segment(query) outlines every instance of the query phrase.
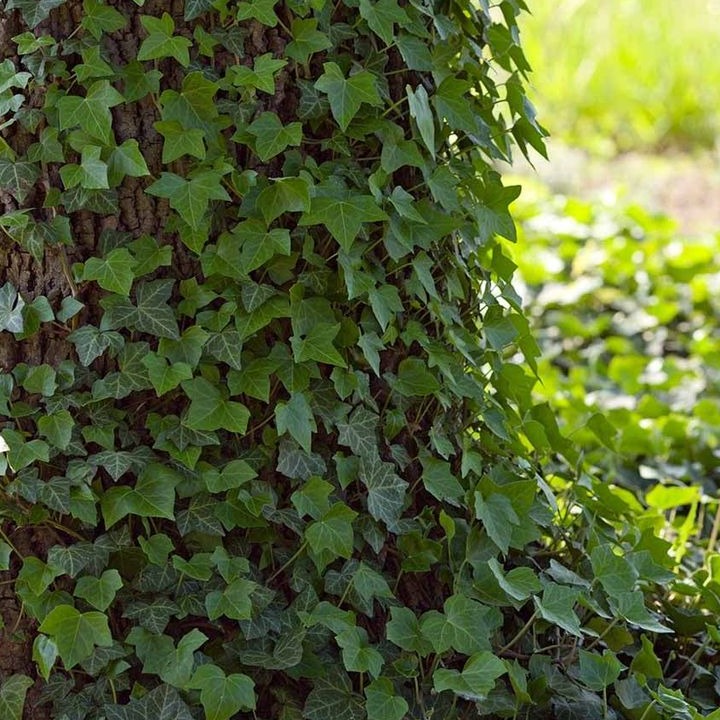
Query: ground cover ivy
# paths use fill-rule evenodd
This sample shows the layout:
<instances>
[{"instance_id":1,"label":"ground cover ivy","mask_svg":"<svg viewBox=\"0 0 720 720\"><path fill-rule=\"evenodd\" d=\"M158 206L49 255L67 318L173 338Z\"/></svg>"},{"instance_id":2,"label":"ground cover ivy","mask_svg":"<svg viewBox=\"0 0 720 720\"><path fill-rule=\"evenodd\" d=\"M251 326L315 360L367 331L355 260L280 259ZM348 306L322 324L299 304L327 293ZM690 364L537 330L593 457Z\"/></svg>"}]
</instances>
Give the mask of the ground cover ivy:
<instances>
[{"instance_id":1,"label":"ground cover ivy","mask_svg":"<svg viewBox=\"0 0 720 720\"><path fill-rule=\"evenodd\" d=\"M504 185L492 162L508 158L513 144L542 151L543 132L522 89L527 67L517 34L520 0L461 2L192 1L4 0L0 13L5 28L0 96L6 116L0 149L5 275L0 291L3 534L0 555L19 613L10 634L26 633L41 714L59 718L278 718L399 720L404 717L521 717L700 716L657 660L668 626L657 590L676 571L655 521L625 525L592 506L568 502L562 482L584 478L578 449L560 433L552 407L533 398L539 352L515 289L506 242L516 238L508 207L520 189ZM34 678L17 671L0 686L6 717L19 718ZM548 478L549 459L561 466Z\"/></svg>"}]
</instances>

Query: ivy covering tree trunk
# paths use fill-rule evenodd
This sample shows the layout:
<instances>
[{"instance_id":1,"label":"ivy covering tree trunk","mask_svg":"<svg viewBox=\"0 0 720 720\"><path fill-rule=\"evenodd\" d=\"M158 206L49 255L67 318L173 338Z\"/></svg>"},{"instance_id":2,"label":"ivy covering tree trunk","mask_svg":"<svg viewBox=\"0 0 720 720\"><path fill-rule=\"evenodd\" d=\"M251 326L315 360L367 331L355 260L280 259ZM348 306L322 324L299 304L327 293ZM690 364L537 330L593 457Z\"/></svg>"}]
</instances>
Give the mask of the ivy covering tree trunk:
<instances>
[{"instance_id":1,"label":"ivy covering tree trunk","mask_svg":"<svg viewBox=\"0 0 720 720\"><path fill-rule=\"evenodd\" d=\"M40 717L120 720L270 718L320 720L503 717L558 717L593 703L623 668L615 656L586 653L580 657L580 691L571 694L552 654L516 649L531 628L535 639L583 636L576 610L587 581L546 555L564 545L552 525L559 506L537 468L537 453L555 452L577 461L546 406L532 405L535 346L511 280L514 267L502 250L515 233L508 207L520 189L504 186L492 163L510 157L511 144L543 150L542 135L522 86L528 67L517 40L522 1L276 0L6 0L0 4L1 226L5 234L0 257L0 400L3 480L1 561L12 579L23 655L0 693L7 719L19 718L31 682ZM599 542L592 558L596 575L621 578L622 589L607 580L587 607L601 611L616 593L634 593L640 570L628 582L610 545ZM641 593L633 621L650 628Z\"/></svg>"}]
</instances>

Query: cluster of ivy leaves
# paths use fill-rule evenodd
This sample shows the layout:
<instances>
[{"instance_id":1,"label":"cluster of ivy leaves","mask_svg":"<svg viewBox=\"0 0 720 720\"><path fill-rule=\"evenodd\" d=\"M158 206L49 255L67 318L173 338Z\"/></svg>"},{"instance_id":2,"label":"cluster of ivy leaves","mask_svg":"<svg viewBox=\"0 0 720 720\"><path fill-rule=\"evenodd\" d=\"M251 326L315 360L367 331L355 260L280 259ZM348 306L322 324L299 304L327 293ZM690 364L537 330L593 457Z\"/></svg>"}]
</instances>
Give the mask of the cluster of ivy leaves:
<instances>
[{"instance_id":1,"label":"cluster of ivy leaves","mask_svg":"<svg viewBox=\"0 0 720 720\"><path fill-rule=\"evenodd\" d=\"M509 158L512 145L541 150L543 133L522 88L527 70L516 27L523 1L395 0L188 0L166 7L152 0L4 0L0 20L25 23L0 66L5 135L0 142L0 188L15 205L0 218L8 246L66 277L64 298L3 282L0 291L2 341L22 343L54 333L68 345L67 357L14 365L0 375L3 536L0 559L24 613L35 621L32 655L50 717L95 720L274 718L318 720L496 717L609 717L626 709L648 720L696 711L664 676L652 643L671 630L658 613L656 587L675 575L654 523L619 528L594 507L568 503L558 475L544 478L542 462L555 457L571 482L579 453L559 432L553 407L533 399L538 349L511 281L514 268L501 239L516 239L508 207L520 189L504 186L492 163ZM16 673L0 687L4 717L19 718L31 678ZM51 528L57 541L46 552L28 553L13 543L18 528ZM632 665L612 638L630 637ZM143 131L128 137L128 118L140 118ZM117 59L120 45L136 45L132 59Z\"/></svg>"}]
</instances>

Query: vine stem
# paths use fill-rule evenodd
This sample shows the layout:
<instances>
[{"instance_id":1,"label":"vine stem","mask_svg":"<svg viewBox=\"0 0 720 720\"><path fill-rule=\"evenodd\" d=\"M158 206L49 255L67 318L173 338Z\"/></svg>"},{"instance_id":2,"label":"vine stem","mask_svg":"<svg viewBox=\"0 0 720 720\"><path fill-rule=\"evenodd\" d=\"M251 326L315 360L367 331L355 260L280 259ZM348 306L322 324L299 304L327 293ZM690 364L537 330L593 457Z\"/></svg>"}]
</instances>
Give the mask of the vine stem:
<instances>
[{"instance_id":1,"label":"vine stem","mask_svg":"<svg viewBox=\"0 0 720 720\"><path fill-rule=\"evenodd\" d=\"M280 568L273 573L268 580L268 582L272 582L272 581L292 564L302 553L307 547L307 541L304 541L295 553L291 556L289 560L283 564Z\"/></svg>"},{"instance_id":2,"label":"vine stem","mask_svg":"<svg viewBox=\"0 0 720 720\"><path fill-rule=\"evenodd\" d=\"M537 618L539 614L538 610L535 610L528 620L510 641L503 647L499 650L498 655L501 655L511 649L528 631Z\"/></svg>"}]
</instances>

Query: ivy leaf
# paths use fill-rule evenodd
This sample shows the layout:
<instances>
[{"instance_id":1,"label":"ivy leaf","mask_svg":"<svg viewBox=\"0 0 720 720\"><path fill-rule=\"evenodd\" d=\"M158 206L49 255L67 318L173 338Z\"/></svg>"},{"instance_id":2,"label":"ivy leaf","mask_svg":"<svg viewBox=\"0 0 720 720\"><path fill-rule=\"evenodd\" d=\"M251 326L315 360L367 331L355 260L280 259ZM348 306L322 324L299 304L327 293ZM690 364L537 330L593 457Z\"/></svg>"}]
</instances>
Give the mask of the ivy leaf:
<instances>
[{"instance_id":1,"label":"ivy leaf","mask_svg":"<svg viewBox=\"0 0 720 720\"><path fill-rule=\"evenodd\" d=\"M361 456L360 465L360 478L368 490L367 502L368 510L372 517L385 523L391 531L396 527L404 505L406 491L408 484L394 473L394 465L382 461L376 454L368 456Z\"/></svg>"},{"instance_id":2,"label":"ivy leaf","mask_svg":"<svg viewBox=\"0 0 720 720\"><path fill-rule=\"evenodd\" d=\"M347 674L339 670L334 670L316 678L312 690L308 696L303 711L303 717L309 720L362 720L366 717L365 704L361 697L352 692L352 688Z\"/></svg>"},{"instance_id":3,"label":"ivy leaf","mask_svg":"<svg viewBox=\"0 0 720 720\"><path fill-rule=\"evenodd\" d=\"M572 634L582 638L582 633L578 618L574 611L574 607L579 597L579 590L554 583L550 583L544 587L542 598L533 597L536 607L544 619L551 623L556 624Z\"/></svg>"},{"instance_id":4,"label":"ivy leaf","mask_svg":"<svg viewBox=\"0 0 720 720\"><path fill-rule=\"evenodd\" d=\"M291 398L287 403L281 402L277 403L275 412L276 424L278 435L282 435L288 432L300 445L306 452L311 452L311 445L312 433L317 431L317 427L312 410L304 392L291 393Z\"/></svg>"},{"instance_id":5,"label":"ivy leaf","mask_svg":"<svg viewBox=\"0 0 720 720\"><path fill-rule=\"evenodd\" d=\"M79 126L92 137L109 146L114 144L112 128L112 116L109 109L124 102L123 96L109 84L108 80L99 80L89 87L84 98L76 96L67 95L58 99L57 104L59 115L60 130L64 130Z\"/></svg>"},{"instance_id":6,"label":"ivy leaf","mask_svg":"<svg viewBox=\"0 0 720 720\"><path fill-rule=\"evenodd\" d=\"M416 652L423 657L429 654L433 648L432 644L422 634L419 620L411 609L406 607L392 607L391 612L391 619L386 626L387 639L402 649L411 652Z\"/></svg>"},{"instance_id":7,"label":"ivy leaf","mask_svg":"<svg viewBox=\"0 0 720 720\"><path fill-rule=\"evenodd\" d=\"M272 28L276 26L279 21L274 9L277 4L278 0L251 0L251 2L239 2L237 11L236 20L242 20L255 19L261 24Z\"/></svg>"},{"instance_id":8,"label":"ivy leaf","mask_svg":"<svg viewBox=\"0 0 720 720\"><path fill-rule=\"evenodd\" d=\"M197 378L182 383L183 390L192 401L185 420L188 427L199 430L215 430L222 429L240 434L245 434L250 416L250 412L243 404L225 399L218 387L204 378Z\"/></svg>"},{"instance_id":9,"label":"ivy leaf","mask_svg":"<svg viewBox=\"0 0 720 720\"><path fill-rule=\"evenodd\" d=\"M450 463L438 459L430 455L423 455L421 459L423 470L422 478L424 486L428 492L440 501L445 501L458 507L461 505L461 500L464 494L464 489L453 473Z\"/></svg>"},{"instance_id":10,"label":"ivy leaf","mask_svg":"<svg viewBox=\"0 0 720 720\"><path fill-rule=\"evenodd\" d=\"M310 210L302 215L299 222L300 226L323 224L346 252L350 250L352 244L364 223L387 220L388 216L377 204L373 196L345 193L343 197L327 197L319 196L312 199Z\"/></svg>"},{"instance_id":11,"label":"ivy leaf","mask_svg":"<svg viewBox=\"0 0 720 720\"><path fill-rule=\"evenodd\" d=\"M360 406L352 413L347 422L338 423L338 441L342 444L349 447L355 455L372 457L378 453L378 439L377 435L379 422L379 416L363 406Z\"/></svg>"},{"instance_id":12,"label":"ivy leaf","mask_svg":"<svg viewBox=\"0 0 720 720\"><path fill-rule=\"evenodd\" d=\"M324 74L315 82L315 88L327 95L333 116L344 133L364 102L372 106L381 106L382 102L377 89L375 76L368 71L363 70L346 79L340 67L334 61L323 64Z\"/></svg>"},{"instance_id":13,"label":"ivy leaf","mask_svg":"<svg viewBox=\"0 0 720 720\"><path fill-rule=\"evenodd\" d=\"M424 86L420 85L414 90L407 84L406 89L411 117L415 120L422 139L425 145L433 157L435 157L435 125L433 113L430 107L429 98Z\"/></svg>"},{"instance_id":14,"label":"ivy leaf","mask_svg":"<svg viewBox=\"0 0 720 720\"><path fill-rule=\"evenodd\" d=\"M483 651L470 657L461 672L439 668L433 674L433 684L436 691L451 690L461 697L477 702L485 700L494 687L496 679L506 673L507 669L503 661L488 651Z\"/></svg>"},{"instance_id":15,"label":"ivy leaf","mask_svg":"<svg viewBox=\"0 0 720 720\"><path fill-rule=\"evenodd\" d=\"M134 177L142 177L150 174L149 170L139 147L137 140L133 139L129 139L113 149L108 161L108 173L110 185L114 186L118 185L125 176Z\"/></svg>"},{"instance_id":16,"label":"ivy leaf","mask_svg":"<svg viewBox=\"0 0 720 720\"><path fill-rule=\"evenodd\" d=\"M107 720L194 720L190 710L175 689L166 683L155 688L140 699L132 699L129 704L124 706L116 705L105 705L104 710L107 716Z\"/></svg>"},{"instance_id":17,"label":"ivy leaf","mask_svg":"<svg viewBox=\"0 0 720 720\"><path fill-rule=\"evenodd\" d=\"M103 258L92 257L87 260L83 269L83 280L95 280L104 289L128 297L135 277L134 272L136 261L126 248L115 248Z\"/></svg>"},{"instance_id":18,"label":"ivy leaf","mask_svg":"<svg viewBox=\"0 0 720 720\"><path fill-rule=\"evenodd\" d=\"M78 186L88 189L109 189L108 172L108 165L100 159L101 147L87 146L82 149L81 165L71 164L63 166L60 170L60 175L65 187L70 188Z\"/></svg>"},{"instance_id":19,"label":"ivy leaf","mask_svg":"<svg viewBox=\"0 0 720 720\"><path fill-rule=\"evenodd\" d=\"M232 81L235 86L244 87L253 87L266 93L272 95L275 93L275 74L287 64L287 60L275 59L272 53L267 53L254 58L253 70L243 65L236 65L231 67Z\"/></svg>"},{"instance_id":20,"label":"ivy leaf","mask_svg":"<svg viewBox=\"0 0 720 720\"><path fill-rule=\"evenodd\" d=\"M214 620L223 615L233 620L248 620L252 618L253 610L250 594L257 587L255 583L244 578L237 578L227 585L223 591L212 591L205 596L205 606L209 619Z\"/></svg>"},{"instance_id":21,"label":"ivy leaf","mask_svg":"<svg viewBox=\"0 0 720 720\"><path fill-rule=\"evenodd\" d=\"M0 331L5 330L14 333L20 333L23 331L24 323L22 312L25 305L24 301L15 288L10 282L6 282L0 289Z\"/></svg>"},{"instance_id":22,"label":"ivy leaf","mask_svg":"<svg viewBox=\"0 0 720 720\"><path fill-rule=\"evenodd\" d=\"M71 414L67 409L62 409L53 413L45 415L39 418L37 422L40 433L54 446L62 450L66 450L70 443L72 435L72 431L75 423Z\"/></svg>"},{"instance_id":23,"label":"ivy leaf","mask_svg":"<svg viewBox=\"0 0 720 720\"><path fill-rule=\"evenodd\" d=\"M310 193L310 183L304 178L298 177L277 178L259 193L256 204L268 226L277 218L287 212L308 212L311 206Z\"/></svg>"},{"instance_id":24,"label":"ivy leaf","mask_svg":"<svg viewBox=\"0 0 720 720\"><path fill-rule=\"evenodd\" d=\"M313 326L304 337L293 335L291 341L295 362L316 361L345 368L347 364L334 345L333 341L340 331L341 323L332 323L320 322Z\"/></svg>"},{"instance_id":25,"label":"ivy leaf","mask_svg":"<svg viewBox=\"0 0 720 720\"><path fill-rule=\"evenodd\" d=\"M493 493L485 499L479 491L475 491L475 516L482 521L485 530L490 538L503 553L507 555L514 527L520 524L520 519L515 511L509 498L499 493Z\"/></svg>"},{"instance_id":26,"label":"ivy leaf","mask_svg":"<svg viewBox=\"0 0 720 720\"><path fill-rule=\"evenodd\" d=\"M226 676L222 669L212 664L205 664L200 666L195 672L187 687L201 690L200 700L205 710L206 720L227 720L241 710L254 710L256 706L253 680L246 675L238 673Z\"/></svg>"},{"instance_id":27,"label":"ivy leaf","mask_svg":"<svg viewBox=\"0 0 720 720\"><path fill-rule=\"evenodd\" d=\"M138 478L134 487L124 486L112 487L104 493L101 502L101 507L105 523L108 528L127 515L132 514L142 517L152 517L174 519L175 486L180 482L180 476L173 470L153 462L145 468Z\"/></svg>"},{"instance_id":28,"label":"ivy leaf","mask_svg":"<svg viewBox=\"0 0 720 720\"><path fill-rule=\"evenodd\" d=\"M147 194L168 198L173 209L177 210L184 221L192 228L196 230L201 227L210 200L230 200L229 196L221 184L222 180L222 172L215 170L205 170L198 173L188 180L173 173L163 172L160 178L146 189Z\"/></svg>"},{"instance_id":29,"label":"ivy leaf","mask_svg":"<svg viewBox=\"0 0 720 720\"><path fill-rule=\"evenodd\" d=\"M601 692L615 681L625 667L611 650L605 650L602 656L580 649L579 654L579 674L578 679L591 690Z\"/></svg>"},{"instance_id":30,"label":"ivy leaf","mask_svg":"<svg viewBox=\"0 0 720 720\"><path fill-rule=\"evenodd\" d=\"M65 667L69 670L92 654L95 646L108 647L112 645L113 641L106 615L100 612L81 613L73 607L68 605L59 605L49 613L39 627L39 631L51 637L54 641Z\"/></svg>"},{"instance_id":31,"label":"ivy leaf","mask_svg":"<svg viewBox=\"0 0 720 720\"><path fill-rule=\"evenodd\" d=\"M264 112L246 128L249 133L255 137L255 151L264 163L284 151L289 146L299 146L302 141L302 123L294 122L284 126L278 116L272 112Z\"/></svg>"},{"instance_id":32,"label":"ivy leaf","mask_svg":"<svg viewBox=\"0 0 720 720\"><path fill-rule=\"evenodd\" d=\"M172 291L173 280L158 280L149 282L139 282L136 292L136 307L133 319L135 326L138 330L162 338L179 339L179 330L173 309L167 303Z\"/></svg>"},{"instance_id":33,"label":"ivy leaf","mask_svg":"<svg viewBox=\"0 0 720 720\"><path fill-rule=\"evenodd\" d=\"M317 29L318 25L318 20L313 18L307 19L295 18L291 25L291 32L293 39L285 48L285 54L291 58L302 64L306 64L312 54L328 49L333 46L327 35Z\"/></svg>"},{"instance_id":34,"label":"ivy leaf","mask_svg":"<svg viewBox=\"0 0 720 720\"><path fill-rule=\"evenodd\" d=\"M73 593L75 596L85 600L91 605L99 611L104 612L112 603L118 590L123 587L123 582L117 570L112 569L104 571L100 578L89 576L85 576L78 579Z\"/></svg>"},{"instance_id":35,"label":"ivy leaf","mask_svg":"<svg viewBox=\"0 0 720 720\"><path fill-rule=\"evenodd\" d=\"M0 187L8 192L16 199L18 203L23 203L33 188L40 175L40 171L39 166L35 163L20 161L9 161L4 159L0 159Z\"/></svg>"},{"instance_id":36,"label":"ivy leaf","mask_svg":"<svg viewBox=\"0 0 720 720\"><path fill-rule=\"evenodd\" d=\"M33 681L28 677L22 674L14 674L5 680L0 688L0 716L5 720L22 720L26 694L28 689L33 685Z\"/></svg>"},{"instance_id":37,"label":"ivy leaf","mask_svg":"<svg viewBox=\"0 0 720 720\"><path fill-rule=\"evenodd\" d=\"M201 16L204 13L212 9L217 4L212 0L185 0L185 9L184 20L189 21Z\"/></svg>"},{"instance_id":38,"label":"ivy leaf","mask_svg":"<svg viewBox=\"0 0 720 720\"><path fill-rule=\"evenodd\" d=\"M96 40L100 40L103 33L111 33L124 28L127 23L127 19L119 12L115 9L105 4L100 0L84 0L83 5L83 12L81 22L81 26L91 34Z\"/></svg>"},{"instance_id":39,"label":"ivy leaf","mask_svg":"<svg viewBox=\"0 0 720 720\"><path fill-rule=\"evenodd\" d=\"M177 120L163 120L154 123L153 127L164 137L162 163L166 164L170 163L186 154L201 159L205 158L206 152L203 139L205 134L203 130L197 128L189 129L184 128Z\"/></svg>"},{"instance_id":40,"label":"ivy leaf","mask_svg":"<svg viewBox=\"0 0 720 720\"><path fill-rule=\"evenodd\" d=\"M173 18L165 11L161 18L143 15L140 19L143 26L148 33L148 37L143 41L138 52L137 59L141 61L174 57L184 68L190 64L189 49L192 45L192 40L179 36L174 36L175 26Z\"/></svg>"},{"instance_id":41,"label":"ivy leaf","mask_svg":"<svg viewBox=\"0 0 720 720\"><path fill-rule=\"evenodd\" d=\"M427 367L427 363L418 358L407 358L399 363L397 381L393 386L393 390L401 395L408 397L422 397L433 394L440 389L440 385L437 379Z\"/></svg>"},{"instance_id":42,"label":"ivy leaf","mask_svg":"<svg viewBox=\"0 0 720 720\"><path fill-rule=\"evenodd\" d=\"M251 219L241 223L234 228L232 234L235 243L240 243L240 253L239 262L243 273L248 274L264 265L277 254L286 256L290 254L291 242L289 231L283 228L279 228L267 231L260 220Z\"/></svg>"},{"instance_id":43,"label":"ivy leaf","mask_svg":"<svg viewBox=\"0 0 720 720\"><path fill-rule=\"evenodd\" d=\"M319 520L309 525L305 531L305 537L314 553L319 554L326 550L337 556L348 558L352 555L354 535L352 526L352 522L358 514L342 502L338 502L331 506Z\"/></svg>"},{"instance_id":44,"label":"ivy leaf","mask_svg":"<svg viewBox=\"0 0 720 720\"><path fill-rule=\"evenodd\" d=\"M5 7L6 10L19 9L25 22L31 29L36 27L40 23L48 18L52 10L64 4L67 0L7 0Z\"/></svg>"},{"instance_id":45,"label":"ivy leaf","mask_svg":"<svg viewBox=\"0 0 720 720\"><path fill-rule=\"evenodd\" d=\"M379 0L375 3L370 0L360 0L359 8L361 17L367 21L368 25L373 32L383 39L387 45L392 44L394 36L394 23L402 25L409 23L409 18L405 10L400 7L396 0Z\"/></svg>"},{"instance_id":46,"label":"ivy leaf","mask_svg":"<svg viewBox=\"0 0 720 720\"><path fill-rule=\"evenodd\" d=\"M343 665L349 672L369 672L372 677L378 677L382 669L384 659L377 649L369 645L366 629L355 626L346 629L336 635L336 642L342 650Z\"/></svg>"}]
</instances>

